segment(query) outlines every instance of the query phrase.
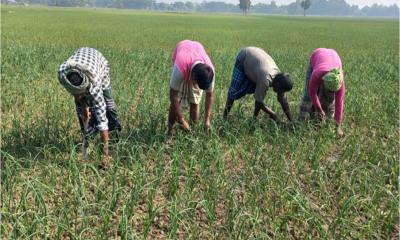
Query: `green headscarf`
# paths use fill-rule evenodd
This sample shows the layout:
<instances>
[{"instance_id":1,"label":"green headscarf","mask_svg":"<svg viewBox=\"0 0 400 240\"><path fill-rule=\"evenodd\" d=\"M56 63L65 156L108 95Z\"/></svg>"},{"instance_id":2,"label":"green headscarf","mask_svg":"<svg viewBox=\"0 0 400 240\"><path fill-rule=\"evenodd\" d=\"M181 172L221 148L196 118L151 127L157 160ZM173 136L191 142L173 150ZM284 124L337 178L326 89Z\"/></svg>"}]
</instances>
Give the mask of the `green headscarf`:
<instances>
[{"instance_id":1,"label":"green headscarf","mask_svg":"<svg viewBox=\"0 0 400 240\"><path fill-rule=\"evenodd\" d=\"M341 68L335 68L333 69L323 76L324 84L325 88L330 91L334 92L338 91L341 87L343 79L343 75L342 70Z\"/></svg>"},{"instance_id":2,"label":"green headscarf","mask_svg":"<svg viewBox=\"0 0 400 240\"><path fill-rule=\"evenodd\" d=\"M62 84L67 91L73 95L77 95L82 94L86 92L90 84L89 78L78 69L76 68L69 68L63 73L60 79L61 84ZM82 79L82 83L80 85L76 86L72 84L71 83L66 76L71 73L74 72L80 75Z\"/></svg>"}]
</instances>

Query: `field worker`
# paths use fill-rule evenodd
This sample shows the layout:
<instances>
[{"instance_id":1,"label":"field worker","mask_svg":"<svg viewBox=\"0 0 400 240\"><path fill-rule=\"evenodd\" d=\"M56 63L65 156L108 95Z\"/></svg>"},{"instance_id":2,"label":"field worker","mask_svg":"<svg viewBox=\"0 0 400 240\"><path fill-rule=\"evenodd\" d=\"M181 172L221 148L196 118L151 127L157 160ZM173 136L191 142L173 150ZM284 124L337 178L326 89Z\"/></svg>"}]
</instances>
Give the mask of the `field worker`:
<instances>
[{"instance_id":1,"label":"field worker","mask_svg":"<svg viewBox=\"0 0 400 240\"><path fill-rule=\"evenodd\" d=\"M173 126L175 122L178 122L185 131L190 131L190 125L185 119L182 114L181 107L184 108L190 107L190 119L192 123L196 123L199 118L199 104L201 100L203 90L206 91L204 125L205 129L209 129L211 124L211 115L214 98L213 92L215 79L215 71L212 63L204 48L199 42L187 40L183 40L177 44L172 56L173 66L172 75L170 81L170 104L168 122L168 133L171 134L173 130Z\"/></svg>"},{"instance_id":2,"label":"field worker","mask_svg":"<svg viewBox=\"0 0 400 240\"><path fill-rule=\"evenodd\" d=\"M60 66L58 73L58 77L59 81L64 87L74 98L76 107L76 111L79 121L84 140L84 157L86 157L86 147L89 137L94 136L99 130L103 146L103 155L108 157L109 153L108 142L109 144L109 131L116 130L120 131L121 127L116 109L116 105L111 95L111 85L109 75L109 71L108 62L100 52L92 48L85 47L79 49Z\"/></svg>"},{"instance_id":3,"label":"field worker","mask_svg":"<svg viewBox=\"0 0 400 240\"><path fill-rule=\"evenodd\" d=\"M277 114L269 108L263 103L268 89L270 86L277 94L277 98L289 121L293 121L285 93L291 90L293 86L293 81L290 75L286 73L282 73L277 66L274 60L263 49L255 47L247 47L240 50L236 57L236 61L233 70L232 77L224 112L224 118L226 119L230 111L235 100L239 99L248 94L254 94L255 104L254 117L258 116L260 110L262 110L270 116L275 121L277 121Z\"/></svg>"},{"instance_id":4,"label":"field worker","mask_svg":"<svg viewBox=\"0 0 400 240\"><path fill-rule=\"evenodd\" d=\"M315 113L323 119L333 116L337 123L337 134L342 137L343 133L341 126L343 114L345 91L345 86L341 60L336 51L332 49L322 48L318 48L312 52L306 76L306 80L303 99L300 108L299 120L304 120L310 118Z\"/></svg>"}]
</instances>

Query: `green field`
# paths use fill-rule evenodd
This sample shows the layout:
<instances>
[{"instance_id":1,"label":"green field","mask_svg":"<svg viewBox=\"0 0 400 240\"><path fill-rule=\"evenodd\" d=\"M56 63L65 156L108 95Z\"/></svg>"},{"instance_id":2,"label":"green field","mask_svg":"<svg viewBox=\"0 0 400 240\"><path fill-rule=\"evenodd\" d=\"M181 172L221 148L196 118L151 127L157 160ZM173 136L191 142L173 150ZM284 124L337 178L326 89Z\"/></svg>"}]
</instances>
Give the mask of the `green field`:
<instances>
[{"instance_id":1,"label":"green field","mask_svg":"<svg viewBox=\"0 0 400 240\"><path fill-rule=\"evenodd\" d=\"M395 20L377 20L342 18L213 15L164 13L119 10L3 7L1 13L1 238L22 239L136 239L140 238L223 239L397 239L399 228L398 188L399 108L399 22ZM252 119L253 97L248 95L234 106L227 124L221 118L236 52L243 46L260 46L274 58L281 70L292 73L296 84L288 97L293 114L297 117L309 55L317 47L335 48L341 56L346 76L347 89L343 127L345 137L337 139L332 121L318 128L311 123L290 128L272 90L267 95L265 103L278 113L282 123L276 124L262 113L257 120ZM108 170L99 170L100 152L94 146L89 160L82 160L79 127L75 114L73 99L61 86L56 78L58 66L81 46L96 47L109 60L114 97L123 126L121 141L112 147L112 164ZM193 134L178 133L171 143L166 141L171 55L176 43L184 38L203 42L216 68L215 100L212 132L207 136L200 123Z\"/></svg>"}]
</instances>

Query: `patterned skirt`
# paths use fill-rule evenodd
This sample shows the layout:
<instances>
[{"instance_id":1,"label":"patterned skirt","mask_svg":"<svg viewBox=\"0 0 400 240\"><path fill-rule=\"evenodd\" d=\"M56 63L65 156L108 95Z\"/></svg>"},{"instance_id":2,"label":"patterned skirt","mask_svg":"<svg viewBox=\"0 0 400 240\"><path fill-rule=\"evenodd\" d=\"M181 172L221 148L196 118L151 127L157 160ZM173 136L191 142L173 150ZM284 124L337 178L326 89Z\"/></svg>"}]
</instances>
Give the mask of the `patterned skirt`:
<instances>
[{"instance_id":1,"label":"patterned skirt","mask_svg":"<svg viewBox=\"0 0 400 240\"><path fill-rule=\"evenodd\" d=\"M247 77L244 71L244 67L243 63L244 57L244 53L240 52L239 52L236 58L235 64L233 69L231 82L228 93L228 98L232 100L236 100L242 97L247 94L251 94L255 92L256 84L247 78Z\"/></svg>"}]
</instances>

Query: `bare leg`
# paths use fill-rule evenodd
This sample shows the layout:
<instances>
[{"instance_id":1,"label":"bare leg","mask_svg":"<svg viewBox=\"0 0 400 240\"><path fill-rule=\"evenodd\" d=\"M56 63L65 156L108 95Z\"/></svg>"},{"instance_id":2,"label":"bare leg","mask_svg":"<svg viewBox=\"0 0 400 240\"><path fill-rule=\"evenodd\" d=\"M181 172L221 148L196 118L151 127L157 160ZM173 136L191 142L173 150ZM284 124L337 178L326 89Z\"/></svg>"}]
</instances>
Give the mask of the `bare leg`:
<instances>
[{"instance_id":1,"label":"bare leg","mask_svg":"<svg viewBox=\"0 0 400 240\"><path fill-rule=\"evenodd\" d=\"M89 145L89 144L86 138L85 137L84 135L83 138L83 145L82 147L83 159L86 160L88 159L88 154L87 149Z\"/></svg>"},{"instance_id":2,"label":"bare leg","mask_svg":"<svg viewBox=\"0 0 400 240\"><path fill-rule=\"evenodd\" d=\"M228 97L225 105L224 113L223 114L223 118L226 120L229 113L233 105L234 101L233 99L230 99Z\"/></svg>"},{"instance_id":3,"label":"bare leg","mask_svg":"<svg viewBox=\"0 0 400 240\"><path fill-rule=\"evenodd\" d=\"M83 111L83 120L82 118L83 124L83 147L82 151L83 155L83 159L86 160L88 159L88 152L87 150L89 146L88 138L85 135L86 132L89 124L90 112L88 107L86 106L84 106Z\"/></svg>"},{"instance_id":4,"label":"bare leg","mask_svg":"<svg viewBox=\"0 0 400 240\"><path fill-rule=\"evenodd\" d=\"M314 110L312 106L312 102L308 92L308 87L311 76L313 70L311 66L309 65L306 72L306 79L303 94L302 101L300 105L299 120L299 121L303 121L308 120L312 118L314 114L313 115Z\"/></svg>"},{"instance_id":5,"label":"bare leg","mask_svg":"<svg viewBox=\"0 0 400 240\"><path fill-rule=\"evenodd\" d=\"M253 117L256 118L258 116L261 109L261 105L263 104L261 104L256 101L255 100L254 109Z\"/></svg>"},{"instance_id":6,"label":"bare leg","mask_svg":"<svg viewBox=\"0 0 400 240\"><path fill-rule=\"evenodd\" d=\"M193 124L197 123L197 122L199 118L199 106L198 104L194 104L190 103L190 117L191 121Z\"/></svg>"},{"instance_id":7,"label":"bare leg","mask_svg":"<svg viewBox=\"0 0 400 240\"><path fill-rule=\"evenodd\" d=\"M170 105L168 119L168 134L170 135L172 132L173 127L176 121L176 116L174 111L172 107L172 105Z\"/></svg>"}]
</instances>

